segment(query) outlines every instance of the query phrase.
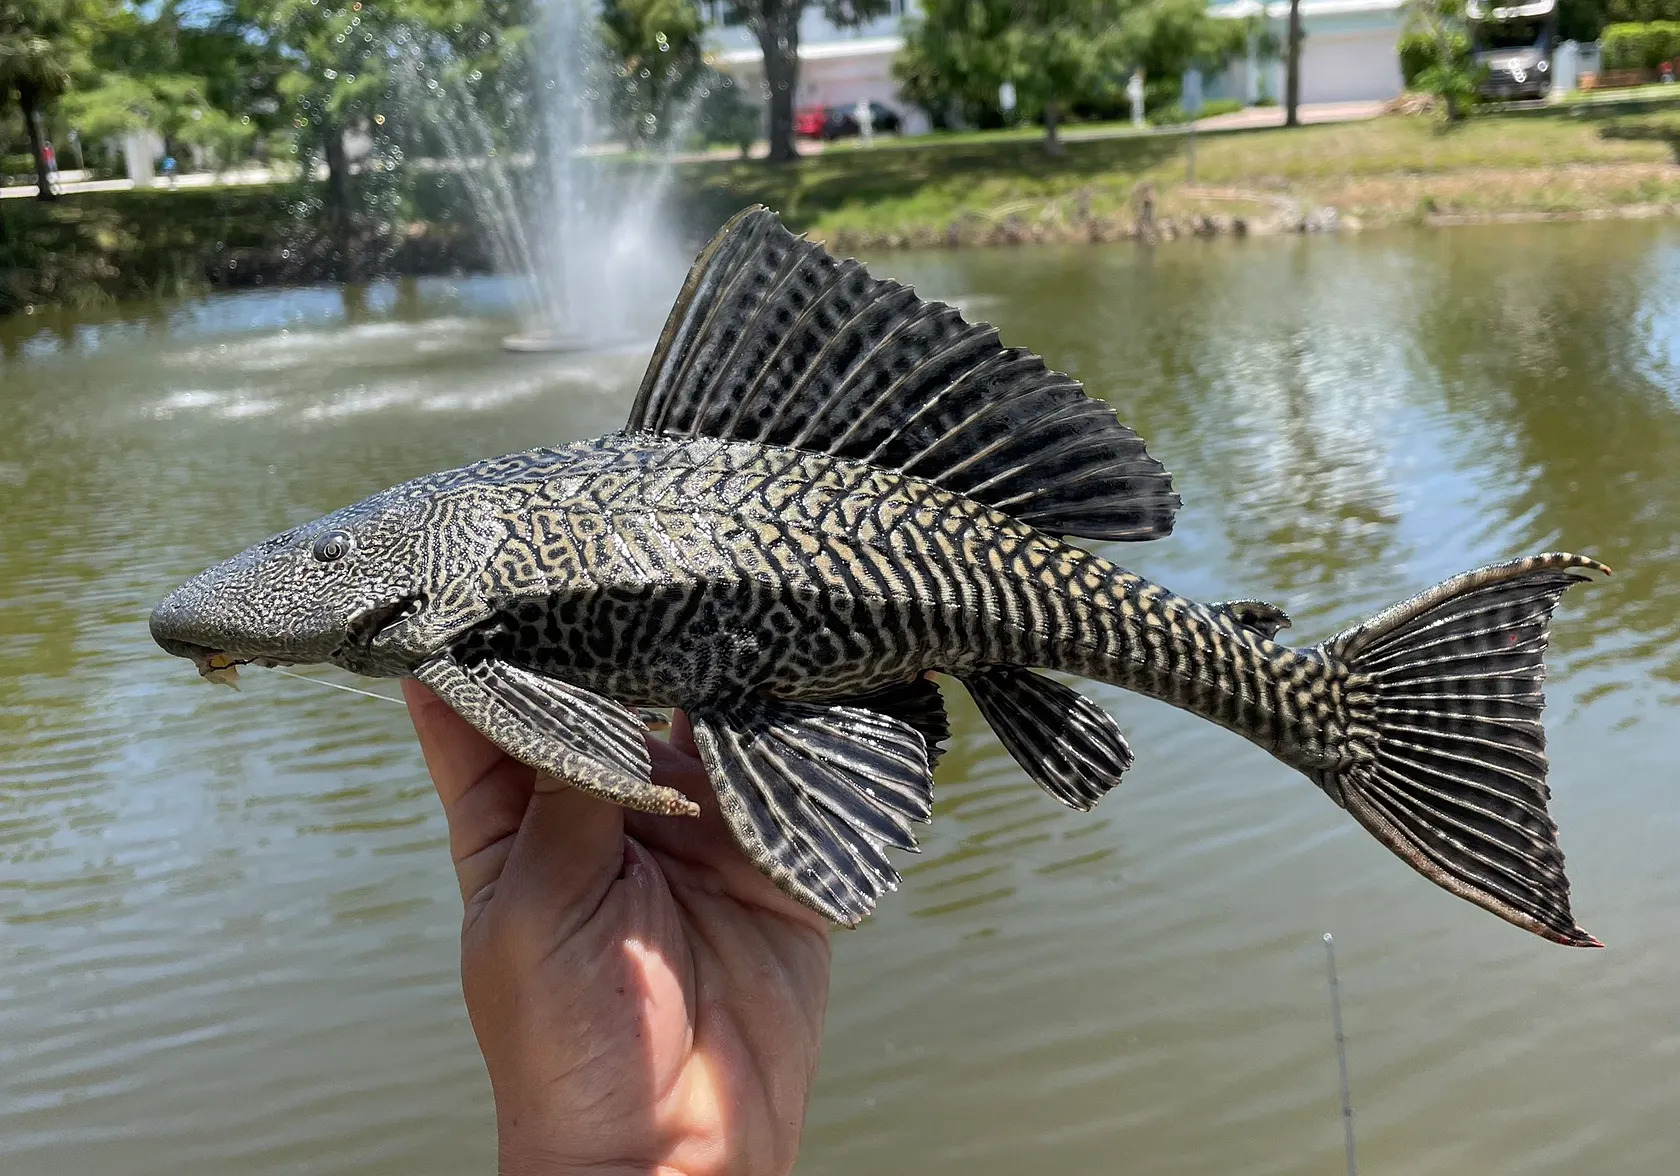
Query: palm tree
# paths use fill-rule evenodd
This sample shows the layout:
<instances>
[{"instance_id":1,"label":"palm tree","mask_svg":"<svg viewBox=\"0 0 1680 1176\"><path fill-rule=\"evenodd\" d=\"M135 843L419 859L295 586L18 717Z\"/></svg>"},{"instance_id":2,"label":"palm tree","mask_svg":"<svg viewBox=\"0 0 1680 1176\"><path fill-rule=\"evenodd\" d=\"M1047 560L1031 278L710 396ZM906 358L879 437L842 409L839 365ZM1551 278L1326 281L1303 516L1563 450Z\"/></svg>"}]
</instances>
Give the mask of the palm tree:
<instances>
[{"instance_id":1,"label":"palm tree","mask_svg":"<svg viewBox=\"0 0 1680 1176\"><path fill-rule=\"evenodd\" d=\"M47 39L27 31L0 30L0 108L14 94L25 124L36 169L39 201L55 200L45 157L41 120L42 107L64 94L70 86L70 74L56 46Z\"/></svg>"}]
</instances>

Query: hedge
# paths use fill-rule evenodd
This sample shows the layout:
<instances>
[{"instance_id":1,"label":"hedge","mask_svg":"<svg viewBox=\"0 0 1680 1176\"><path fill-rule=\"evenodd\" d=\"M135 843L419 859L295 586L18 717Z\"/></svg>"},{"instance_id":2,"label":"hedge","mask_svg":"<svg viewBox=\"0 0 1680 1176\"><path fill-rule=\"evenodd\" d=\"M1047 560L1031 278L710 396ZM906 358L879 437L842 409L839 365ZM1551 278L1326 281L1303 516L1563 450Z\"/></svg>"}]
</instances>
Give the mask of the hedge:
<instances>
[{"instance_id":1,"label":"hedge","mask_svg":"<svg viewBox=\"0 0 1680 1176\"><path fill-rule=\"evenodd\" d=\"M1655 21L1644 23L1625 23L1606 26L1601 41L1604 70L1655 70L1664 62L1680 58L1680 21Z\"/></svg>"},{"instance_id":2,"label":"hedge","mask_svg":"<svg viewBox=\"0 0 1680 1176\"><path fill-rule=\"evenodd\" d=\"M1668 21L1680 21L1680 0L1608 0L1604 9L1606 18L1611 25Z\"/></svg>"}]
</instances>

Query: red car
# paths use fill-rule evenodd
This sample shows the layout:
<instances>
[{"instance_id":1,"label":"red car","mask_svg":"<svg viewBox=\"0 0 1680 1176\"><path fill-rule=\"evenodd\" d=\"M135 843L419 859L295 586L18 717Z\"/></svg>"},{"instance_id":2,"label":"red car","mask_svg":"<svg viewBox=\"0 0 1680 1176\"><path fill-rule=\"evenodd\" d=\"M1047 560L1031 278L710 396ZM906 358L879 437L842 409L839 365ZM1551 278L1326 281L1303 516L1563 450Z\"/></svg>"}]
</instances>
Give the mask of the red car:
<instances>
[{"instance_id":1,"label":"red car","mask_svg":"<svg viewBox=\"0 0 1680 1176\"><path fill-rule=\"evenodd\" d=\"M823 137L827 116L826 108L822 106L801 107L794 113L794 132L796 136L807 138L819 138Z\"/></svg>"}]
</instances>

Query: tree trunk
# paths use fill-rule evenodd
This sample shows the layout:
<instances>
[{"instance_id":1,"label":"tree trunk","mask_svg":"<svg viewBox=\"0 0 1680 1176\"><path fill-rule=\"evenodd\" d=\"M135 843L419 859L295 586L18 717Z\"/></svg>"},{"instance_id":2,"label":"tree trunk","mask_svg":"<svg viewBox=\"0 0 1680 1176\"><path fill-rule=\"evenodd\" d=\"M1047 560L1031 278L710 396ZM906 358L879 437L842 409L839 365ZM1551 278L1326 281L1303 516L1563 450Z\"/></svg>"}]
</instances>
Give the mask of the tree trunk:
<instances>
[{"instance_id":1,"label":"tree trunk","mask_svg":"<svg viewBox=\"0 0 1680 1176\"><path fill-rule=\"evenodd\" d=\"M1044 113L1045 141L1044 148L1049 156L1061 156L1064 151L1063 143L1059 136L1059 100L1052 98L1045 102Z\"/></svg>"},{"instance_id":2,"label":"tree trunk","mask_svg":"<svg viewBox=\"0 0 1680 1176\"><path fill-rule=\"evenodd\" d=\"M21 86L19 90L19 105L28 136L37 176L37 199L41 201L53 201L58 198L51 188L51 179L44 152L44 138L41 131L38 96L33 86Z\"/></svg>"},{"instance_id":3,"label":"tree trunk","mask_svg":"<svg viewBox=\"0 0 1680 1176\"><path fill-rule=\"evenodd\" d=\"M766 80L769 90L769 161L784 162L799 158L794 136L794 104L797 92L799 66L798 57L799 18L802 5L796 1L770 0L761 9L762 15L751 23L761 45Z\"/></svg>"},{"instance_id":4,"label":"tree trunk","mask_svg":"<svg viewBox=\"0 0 1680 1176\"><path fill-rule=\"evenodd\" d=\"M337 268L342 280L352 280L354 269L354 246L352 238L352 215L349 165L344 146L342 126L328 125L323 145L323 152L328 170L327 188L325 201L332 244L337 253Z\"/></svg>"},{"instance_id":5,"label":"tree trunk","mask_svg":"<svg viewBox=\"0 0 1680 1176\"><path fill-rule=\"evenodd\" d=\"M1290 0L1287 49L1286 84L1286 126L1294 127L1299 125L1298 111L1300 84L1300 57L1301 37L1300 0Z\"/></svg>"}]
</instances>

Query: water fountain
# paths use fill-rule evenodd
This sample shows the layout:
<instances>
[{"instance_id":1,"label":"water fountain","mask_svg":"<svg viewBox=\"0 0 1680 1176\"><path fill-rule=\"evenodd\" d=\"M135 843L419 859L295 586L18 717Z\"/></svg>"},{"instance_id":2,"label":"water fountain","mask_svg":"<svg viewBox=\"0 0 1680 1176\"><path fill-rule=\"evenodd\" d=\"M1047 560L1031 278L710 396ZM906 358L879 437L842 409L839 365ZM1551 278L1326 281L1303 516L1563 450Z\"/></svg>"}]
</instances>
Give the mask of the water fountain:
<instances>
[{"instance_id":1,"label":"water fountain","mask_svg":"<svg viewBox=\"0 0 1680 1176\"><path fill-rule=\"evenodd\" d=\"M682 117L664 135L650 162L633 163L601 158L607 122L606 91L613 81L599 41L594 5L585 0L540 0L531 53L531 78L519 103L534 127L532 152L511 156L497 149L491 125L467 84L446 82L449 70L414 42L409 83L423 87L428 117L490 238L497 270L522 277L521 329L503 341L508 349L528 351L610 350L653 339L687 269L684 249L661 215L672 176L672 153L686 128Z\"/></svg>"}]
</instances>

